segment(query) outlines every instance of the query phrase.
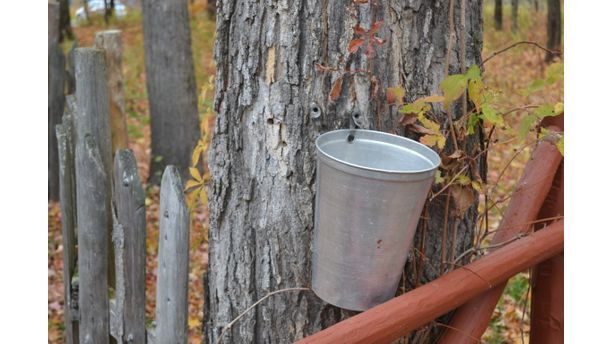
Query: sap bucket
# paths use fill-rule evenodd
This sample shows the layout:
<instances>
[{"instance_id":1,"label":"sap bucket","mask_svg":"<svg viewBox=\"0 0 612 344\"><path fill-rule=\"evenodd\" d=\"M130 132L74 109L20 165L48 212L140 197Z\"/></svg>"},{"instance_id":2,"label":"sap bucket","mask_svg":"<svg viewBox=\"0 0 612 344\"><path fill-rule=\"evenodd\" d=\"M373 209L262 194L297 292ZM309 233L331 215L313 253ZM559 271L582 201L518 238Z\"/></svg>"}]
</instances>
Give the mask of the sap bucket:
<instances>
[{"instance_id":1,"label":"sap bucket","mask_svg":"<svg viewBox=\"0 0 612 344\"><path fill-rule=\"evenodd\" d=\"M408 255L419 218L440 161L436 152L417 142L406 138L377 131L348 129L328 132L321 135L316 139L317 159L315 221L314 246L312 256L312 287L315 293L326 302L345 309L363 311L386 301L394 296Z\"/></svg>"}]
</instances>

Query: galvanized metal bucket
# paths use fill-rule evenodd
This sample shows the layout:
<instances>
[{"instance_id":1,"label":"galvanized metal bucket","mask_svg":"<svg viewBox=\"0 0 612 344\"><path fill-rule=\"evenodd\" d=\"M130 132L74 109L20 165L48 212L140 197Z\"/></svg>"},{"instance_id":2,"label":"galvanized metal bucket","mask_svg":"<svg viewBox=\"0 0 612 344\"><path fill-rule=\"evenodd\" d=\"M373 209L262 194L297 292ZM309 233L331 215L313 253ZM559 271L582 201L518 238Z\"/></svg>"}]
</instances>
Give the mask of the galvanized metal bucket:
<instances>
[{"instance_id":1,"label":"galvanized metal bucket","mask_svg":"<svg viewBox=\"0 0 612 344\"><path fill-rule=\"evenodd\" d=\"M316 141L317 159L315 226L314 246L312 257L312 288L319 297L329 303L345 309L362 311L384 302L394 296L406 261L421 212L440 160L436 152L417 142L406 138L377 131L348 129L328 132L319 136Z\"/></svg>"}]
</instances>

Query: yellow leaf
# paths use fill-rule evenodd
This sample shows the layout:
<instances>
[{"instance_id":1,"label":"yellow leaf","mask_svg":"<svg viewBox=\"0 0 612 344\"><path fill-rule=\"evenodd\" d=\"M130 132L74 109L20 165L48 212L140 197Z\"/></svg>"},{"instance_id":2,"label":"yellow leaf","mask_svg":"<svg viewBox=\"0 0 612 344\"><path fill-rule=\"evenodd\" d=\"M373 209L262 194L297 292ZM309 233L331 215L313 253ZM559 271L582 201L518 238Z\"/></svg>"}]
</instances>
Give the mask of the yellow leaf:
<instances>
[{"instance_id":1,"label":"yellow leaf","mask_svg":"<svg viewBox=\"0 0 612 344\"><path fill-rule=\"evenodd\" d=\"M484 193L483 192L481 185L478 181L472 181L471 186L472 184L472 187L480 193Z\"/></svg>"},{"instance_id":2,"label":"yellow leaf","mask_svg":"<svg viewBox=\"0 0 612 344\"><path fill-rule=\"evenodd\" d=\"M421 101L426 102L432 103L443 102L445 98L442 96L436 95L432 95L420 99Z\"/></svg>"},{"instance_id":3,"label":"yellow leaf","mask_svg":"<svg viewBox=\"0 0 612 344\"><path fill-rule=\"evenodd\" d=\"M200 321L198 318L190 317L189 316L188 325L189 329L191 329L193 330L199 327L200 325Z\"/></svg>"},{"instance_id":4,"label":"yellow leaf","mask_svg":"<svg viewBox=\"0 0 612 344\"><path fill-rule=\"evenodd\" d=\"M468 91L469 97L472 101L476 107L477 111L480 112L481 106L483 102L483 98L484 84L481 79L471 79L468 83Z\"/></svg>"},{"instance_id":5,"label":"yellow leaf","mask_svg":"<svg viewBox=\"0 0 612 344\"><path fill-rule=\"evenodd\" d=\"M440 132L440 125L437 123L425 117L424 113L419 113L418 118L424 127L432 131L437 135L441 135Z\"/></svg>"},{"instance_id":6,"label":"yellow leaf","mask_svg":"<svg viewBox=\"0 0 612 344\"><path fill-rule=\"evenodd\" d=\"M203 148L201 144L199 142L198 144L195 148L192 154L191 163L192 166L195 166L199 161L201 155L203 151Z\"/></svg>"},{"instance_id":7,"label":"yellow leaf","mask_svg":"<svg viewBox=\"0 0 612 344\"><path fill-rule=\"evenodd\" d=\"M423 144L431 147L436 146L440 149L443 149L446 142L446 138L444 136L440 135L424 135L424 136L420 138L420 142Z\"/></svg>"},{"instance_id":8,"label":"yellow leaf","mask_svg":"<svg viewBox=\"0 0 612 344\"><path fill-rule=\"evenodd\" d=\"M202 186L199 192L199 196L201 204L205 206L209 203L208 202L206 190L204 186Z\"/></svg>"},{"instance_id":9,"label":"yellow leaf","mask_svg":"<svg viewBox=\"0 0 612 344\"><path fill-rule=\"evenodd\" d=\"M554 108L554 112L558 114L562 113L564 110L564 104L562 103L558 103L556 104L555 104Z\"/></svg>"},{"instance_id":10,"label":"yellow leaf","mask_svg":"<svg viewBox=\"0 0 612 344\"><path fill-rule=\"evenodd\" d=\"M185 189L186 191L194 187L202 185L202 183L194 180L189 180L186 182Z\"/></svg>"},{"instance_id":11,"label":"yellow leaf","mask_svg":"<svg viewBox=\"0 0 612 344\"><path fill-rule=\"evenodd\" d=\"M470 178L468 176L464 175L460 175L456 177L456 182L461 185L466 186L470 184L471 182Z\"/></svg>"},{"instance_id":12,"label":"yellow leaf","mask_svg":"<svg viewBox=\"0 0 612 344\"><path fill-rule=\"evenodd\" d=\"M189 170L192 177L197 181L201 183L203 181L199 171L197 168L191 167L190 166Z\"/></svg>"},{"instance_id":13,"label":"yellow leaf","mask_svg":"<svg viewBox=\"0 0 612 344\"><path fill-rule=\"evenodd\" d=\"M437 145L440 150L444 149L446 142L446 137L442 136L443 135L438 135L437 141Z\"/></svg>"}]
</instances>

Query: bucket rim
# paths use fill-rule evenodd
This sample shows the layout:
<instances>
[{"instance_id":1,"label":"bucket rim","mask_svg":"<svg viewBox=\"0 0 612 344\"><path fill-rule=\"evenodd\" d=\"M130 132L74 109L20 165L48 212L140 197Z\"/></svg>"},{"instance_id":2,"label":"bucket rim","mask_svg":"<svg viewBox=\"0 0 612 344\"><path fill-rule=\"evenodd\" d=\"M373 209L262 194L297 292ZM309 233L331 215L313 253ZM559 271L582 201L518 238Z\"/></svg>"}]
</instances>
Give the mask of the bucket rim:
<instances>
[{"instance_id":1,"label":"bucket rim","mask_svg":"<svg viewBox=\"0 0 612 344\"><path fill-rule=\"evenodd\" d=\"M409 138L380 131L364 129L336 129L320 134L315 141L315 145L318 152L319 152L329 159L343 165L367 171L377 172L395 175L412 175L425 173L434 171L438 169L441 163L441 160L438 153L429 147L419 142ZM363 132L390 138L393 140L398 140L413 145L425 151L436 159L431 159L431 157L426 156L418 151L414 151L430 162L433 166L429 168L418 170L390 170L365 166L353 163L337 158L321 149L321 142L322 138L343 132L349 134L352 132ZM414 149L407 147L403 147L405 148Z\"/></svg>"}]
</instances>

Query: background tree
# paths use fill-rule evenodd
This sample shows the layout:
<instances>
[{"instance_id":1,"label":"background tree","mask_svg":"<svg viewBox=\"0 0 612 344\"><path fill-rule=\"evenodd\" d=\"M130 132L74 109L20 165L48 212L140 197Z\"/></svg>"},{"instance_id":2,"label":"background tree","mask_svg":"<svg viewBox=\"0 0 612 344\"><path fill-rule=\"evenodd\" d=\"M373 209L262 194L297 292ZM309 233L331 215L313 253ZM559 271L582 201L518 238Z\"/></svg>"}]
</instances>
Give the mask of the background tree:
<instances>
[{"instance_id":1,"label":"background tree","mask_svg":"<svg viewBox=\"0 0 612 344\"><path fill-rule=\"evenodd\" d=\"M562 32L561 23L561 5L560 0L547 0L547 48L550 50L559 50L561 43L561 36ZM556 55L547 51L546 56L546 62L551 62Z\"/></svg>"},{"instance_id":2,"label":"background tree","mask_svg":"<svg viewBox=\"0 0 612 344\"><path fill-rule=\"evenodd\" d=\"M320 0L261 3L247 0L220 0L218 4L215 58L217 63L215 109L218 115L209 155L211 182L209 189L210 243L206 309L206 337L213 344L225 325L267 293L284 288L309 286L316 154L314 141L320 133L339 128L348 128L352 117L357 117L364 128L415 135L397 126L401 117L396 106L386 103L385 89L399 85L406 91L406 101L433 94L440 94L439 85L447 73L458 73L480 60L482 41L481 1L467 1L463 17L460 10L461 2L450 1L455 8L449 17L449 2L410 2L324 1ZM323 302L310 292L294 291L275 295L248 313L226 333L225 343L245 343L262 342L287 343L320 330L348 316L346 312ZM419 249L431 259L415 283L412 268L408 268L411 286L435 277L443 271L439 255L444 230L455 231L455 241L448 235L444 245L459 253L471 245L477 210L475 196L467 202L451 198L447 191L426 205L426 220L419 225ZM478 135L467 136L459 132L457 145L451 139L447 114L436 106L434 116L449 139L443 153L450 155L458 146L472 157L479 146ZM349 42L357 37L355 25L368 32L374 26L380 26L376 36L386 41L368 53L367 44L349 54ZM452 106L450 116L458 119L462 106ZM476 174L482 165L481 157L473 160ZM370 71L349 72L345 69Z\"/></svg>"},{"instance_id":3,"label":"background tree","mask_svg":"<svg viewBox=\"0 0 612 344\"><path fill-rule=\"evenodd\" d=\"M72 29L71 24L69 4L68 0L59 0L60 9L59 20L59 24L60 26L59 31L60 37L59 39L61 43L65 38L70 40L74 40L74 35Z\"/></svg>"},{"instance_id":4,"label":"background tree","mask_svg":"<svg viewBox=\"0 0 612 344\"><path fill-rule=\"evenodd\" d=\"M104 17L105 23L109 24L108 23L110 19L113 15L115 7L115 3L114 0L104 0L105 9L104 13Z\"/></svg>"},{"instance_id":5,"label":"background tree","mask_svg":"<svg viewBox=\"0 0 612 344\"><path fill-rule=\"evenodd\" d=\"M500 30L502 30L503 26L503 0L495 0L494 15L495 25L495 29L499 31Z\"/></svg>"},{"instance_id":6,"label":"background tree","mask_svg":"<svg viewBox=\"0 0 612 344\"><path fill-rule=\"evenodd\" d=\"M518 30L518 13L519 1L517 0L512 0L512 32L516 33Z\"/></svg>"},{"instance_id":7,"label":"background tree","mask_svg":"<svg viewBox=\"0 0 612 344\"><path fill-rule=\"evenodd\" d=\"M197 99L192 54L187 0L152 0L142 2L146 74L152 136L151 166L149 176L149 182L158 184L165 166L170 164L179 167L185 178L187 168L190 164L191 152L199 137L199 120L197 110Z\"/></svg>"}]
</instances>

